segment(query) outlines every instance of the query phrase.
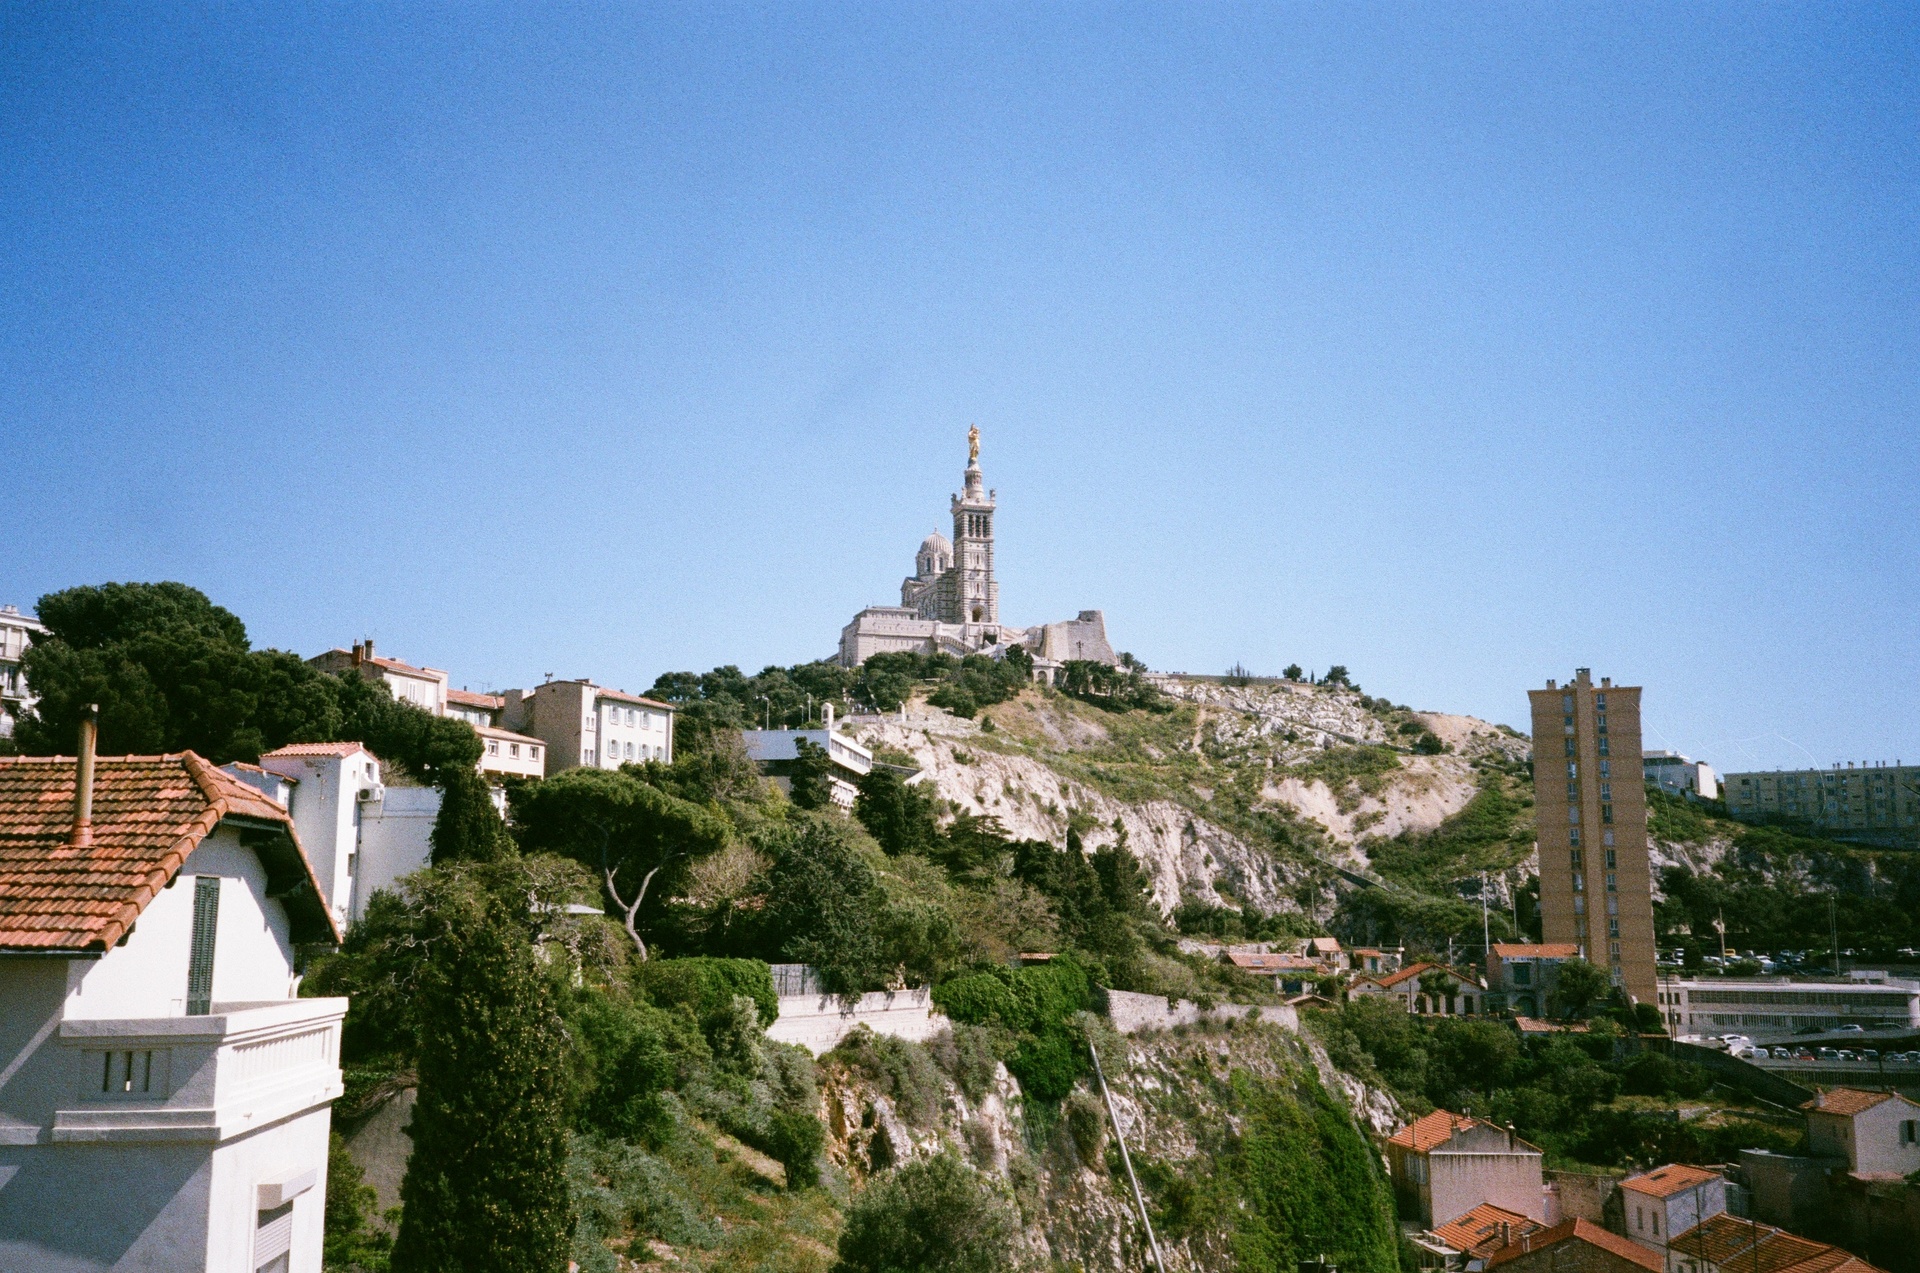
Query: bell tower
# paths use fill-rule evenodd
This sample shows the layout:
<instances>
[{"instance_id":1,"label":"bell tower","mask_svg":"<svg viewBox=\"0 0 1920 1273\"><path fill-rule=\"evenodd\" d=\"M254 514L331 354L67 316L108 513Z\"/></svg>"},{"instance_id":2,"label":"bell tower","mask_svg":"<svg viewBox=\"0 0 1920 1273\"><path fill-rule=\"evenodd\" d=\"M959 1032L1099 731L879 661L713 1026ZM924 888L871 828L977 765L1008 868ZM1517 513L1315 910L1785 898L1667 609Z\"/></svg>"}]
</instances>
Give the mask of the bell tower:
<instances>
[{"instance_id":1,"label":"bell tower","mask_svg":"<svg viewBox=\"0 0 1920 1273\"><path fill-rule=\"evenodd\" d=\"M998 600L993 558L994 549L993 526L996 492L984 488L979 461L979 432L976 426L969 429L969 462L964 474L964 494L952 496L953 532L953 566L949 576L954 586L943 598L941 621L976 628L998 628Z\"/></svg>"}]
</instances>

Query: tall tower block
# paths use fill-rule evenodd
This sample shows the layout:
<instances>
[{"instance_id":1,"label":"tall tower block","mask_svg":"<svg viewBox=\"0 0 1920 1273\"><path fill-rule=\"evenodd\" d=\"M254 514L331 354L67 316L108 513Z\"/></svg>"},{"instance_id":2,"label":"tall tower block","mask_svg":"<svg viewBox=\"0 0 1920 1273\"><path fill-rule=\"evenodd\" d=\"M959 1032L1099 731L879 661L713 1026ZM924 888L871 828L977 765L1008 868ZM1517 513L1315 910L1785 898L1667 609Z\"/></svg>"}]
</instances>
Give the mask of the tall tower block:
<instances>
[{"instance_id":1,"label":"tall tower block","mask_svg":"<svg viewBox=\"0 0 1920 1273\"><path fill-rule=\"evenodd\" d=\"M978 457L978 429L969 429L969 464L964 473L964 493L952 497L953 532L953 571L955 587L945 600L952 608L941 616L943 621L978 627L998 627L997 583L994 573L994 541L993 520L996 492L984 488Z\"/></svg>"},{"instance_id":2,"label":"tall tower block","mask_svg":"<svg viewBox=\"0 0 1920 1273\"><path fill-rule=\"evenodd\" d=\"M1604 677L1596 688L1588 669L1582 668L1569 684L1530 691L1543 941L1576 944L1586 959L1609 970L1615 985L1623 987L1637 1002L1656 1004L1656 959L1643 771L1639 687L1615 687Z\"/></svg>"}]
</instances>

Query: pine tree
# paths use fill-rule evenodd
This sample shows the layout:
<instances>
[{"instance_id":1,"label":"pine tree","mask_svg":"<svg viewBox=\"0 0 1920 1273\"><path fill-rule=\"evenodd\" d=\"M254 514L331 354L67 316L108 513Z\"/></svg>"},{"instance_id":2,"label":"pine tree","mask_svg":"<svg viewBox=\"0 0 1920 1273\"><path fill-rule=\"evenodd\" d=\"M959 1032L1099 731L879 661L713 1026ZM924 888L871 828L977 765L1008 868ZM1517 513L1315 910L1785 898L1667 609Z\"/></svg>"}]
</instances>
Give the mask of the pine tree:
<instances>
[{"instance_id":1,"label":"pine tree","mask_svg":"<svg viewBox=\"0 0 1920 1273\"><path fill-rule=\"evenodd\" d=\"M453 883L434 909L431 941L419 983L419 1097L409 1129L414 1146L401 1193L404 1210L392 1262L393 1273L558 1273L566 1267L572 1223L566 1180L564 1030L551 985L536 961L522 902L510 882L490 891L470 875Z\"/></svg>"},{"instance_id":2,"label":"pine tree","mask_svg":"<svg viewBox=\"0 0 1920 1273\"><path fill-rule=\"evenodd\" d=\"M430 836L432 864L438 866L457 861L493 862L507 856L511 849L505 827L493 804L489 784L476 771L464 766L450 766L440 775L441 805Z\"/></svg>"}]
</instances>

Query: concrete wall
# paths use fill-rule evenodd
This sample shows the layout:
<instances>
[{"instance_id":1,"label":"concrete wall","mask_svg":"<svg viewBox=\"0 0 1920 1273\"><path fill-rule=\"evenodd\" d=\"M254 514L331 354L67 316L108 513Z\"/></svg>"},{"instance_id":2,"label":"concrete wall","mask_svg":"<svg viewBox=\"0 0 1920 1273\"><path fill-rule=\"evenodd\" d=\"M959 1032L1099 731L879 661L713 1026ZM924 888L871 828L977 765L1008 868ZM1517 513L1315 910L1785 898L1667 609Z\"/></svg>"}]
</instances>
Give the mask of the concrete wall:
<instances>
[{"instance_id":1,"label":"concrete wall","mask_svg":"<svg viewBox=\"0 0 1920 1273\"><path fill-rule=\"evenodd\" d=\"M263 756L262 767L297 781L288 805L298 834L336 921L344 925L352 918L351 901L357 864L352 860L358 848L361 808L359 793L381 783L380 762L365 750L346 756Z\"/></svg>"},{"instance_id":2,"label":"concrete wall","mask_svg":"<svg viewBox=\"0 0 1920 1273\"><path fill-rule=\"evenodd\" d=\"M1853 1171L1860 1174L1904 1177L1920 1169L1920 1144L1901 1144L1901 1124L1908 1120L1920 1121L1920 1106L1897 1095L1851 1118L1849 1163ZM1810 1141L1815 1123L1830 1120L1810 1113L1808 1119ZM1816 1143L1815 1152L1822 1152Z\"/></svg>"},{"instance_id":3,"label":"concrete wall","mask_svg":"<svg viewBox=\"0 0 1920 1273\"><path fill-rule=\"evenodd\" d=\"M360 846L352 891L351 919L362 918L374 893L392 888L397 880L427 866L430 857L432 828L440 807L441 793L435 788L387 787L383 800L360 805Z\"/></svg>"},{"instance_id":4,"label":"concrete wall","mask_svg":"<svg viewBox=\"0 0 1920 1273\"><path fill-rule=\"evenodd\" d=\"M1296 1010L1285 1005L1273 1006L1221 1005L1204 1011L1191 1001L1181 1000L1170 1007L1165 996L1108 991L1108 1014L1116 1030L1123 1034L1195 1024L1203 1020L1224 1021L1254 1018L1292 1030L1300 1028Z\"/></svg>"},{"instance_id":5,"label":"concrete wall","mask_svg":"<svg viewBox=\"0 0 1920 1273\"><path fill-rule=\"evenodd\" d=\"M1803 1233L1812 1221L1825 1213L1829 1175L1846 1170L1844 1163L1831 1159L1782 1155L1760 1150L1747 1149L1740 1152L1740 1164L1747 1181L1753 1219Z\"/></svg>"},{"instance_id":6,"label":"concrete wall","mask_svg":"<svg viewBox=\"0 0 1920 1273\"><path fill-rule=\"evenodd\" d=\"M1617 1192L1624 1173L1605 1173L1550 1169L1543 1172L1546 1183L1552 1187L1558 1215L1547 1217L1551 1223L1578 1218L1605 1226L1608 1200Z\"/></svg>"},{"instance_id":7,"label":"concrete wall","mask_svg":"<svg viewBox=\"0 0 1920 1273\"><path fill-rule=\"evenodd\" d=\"M1500 1266L1504 1273L1647 1273L1641 1265L1587 1242L1569 1238L1555 1243L1550 1246L1529 1251Z\"/></svg>"},{"instance_id":8,"label":"concrete wall","mask_svg":"<svg viewBox=\"0 0 1920 1273\"><path fill-rule=\"evenodd\" d=\"M835 995L780 996L778 1017L765 1033L770 1040L804 1046L816 1055L829 1051L857 1026L866 1025L876 1033L921 1042L948 1024L946 1018L931 1011L930 992L925 988L892 992L874 992L862 996L850 1007Z\"/></svg>"}]
</instances>

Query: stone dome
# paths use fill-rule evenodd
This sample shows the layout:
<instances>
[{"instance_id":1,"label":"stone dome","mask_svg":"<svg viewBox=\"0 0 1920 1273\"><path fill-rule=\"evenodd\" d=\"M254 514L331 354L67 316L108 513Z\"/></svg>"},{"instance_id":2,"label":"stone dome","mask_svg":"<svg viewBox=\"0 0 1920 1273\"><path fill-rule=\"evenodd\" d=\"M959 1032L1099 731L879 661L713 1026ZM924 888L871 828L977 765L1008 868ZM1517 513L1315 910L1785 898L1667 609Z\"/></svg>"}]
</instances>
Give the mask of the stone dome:
<instances>
[{"instance_id":1,"label":"stone dome","mask_svg":"<svg viewBox=\"0 0 1920 1273\"><path fill-rule=\"evenodd\" d=\"M937 531L927 536L920 546L920 552L934 552L950 558L953 550L950 541Z\"/></svg>"}]
</instances>

